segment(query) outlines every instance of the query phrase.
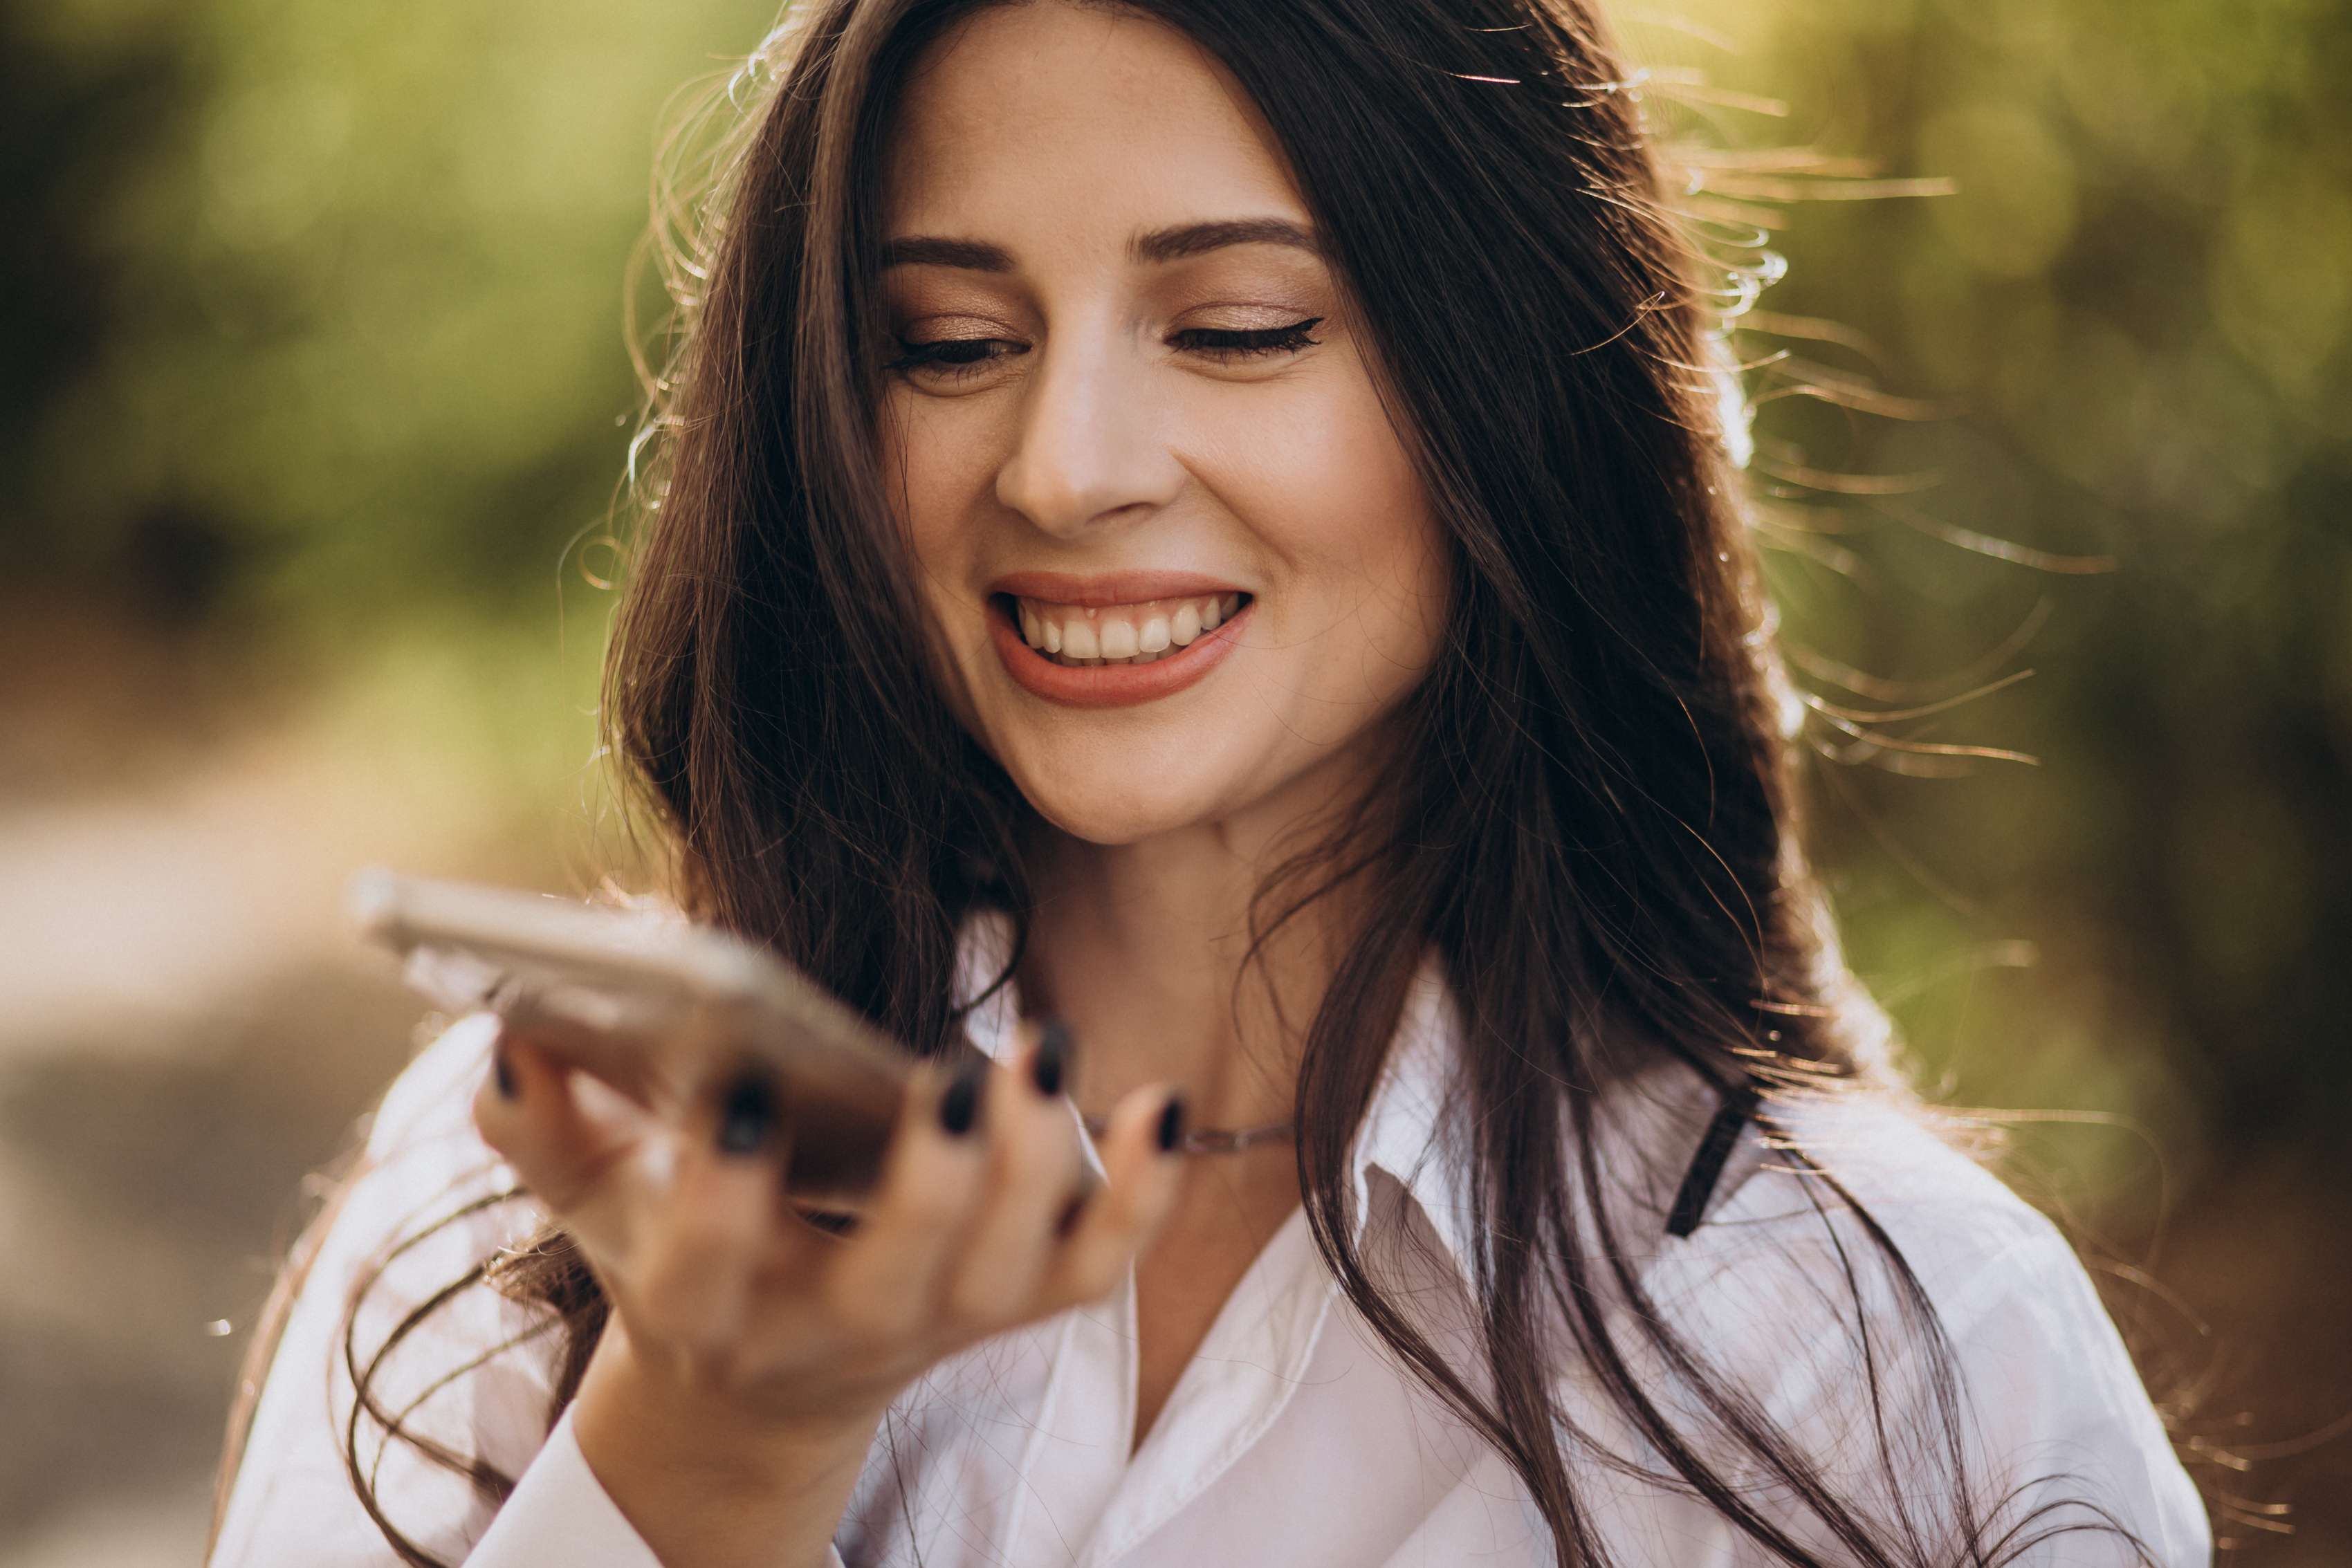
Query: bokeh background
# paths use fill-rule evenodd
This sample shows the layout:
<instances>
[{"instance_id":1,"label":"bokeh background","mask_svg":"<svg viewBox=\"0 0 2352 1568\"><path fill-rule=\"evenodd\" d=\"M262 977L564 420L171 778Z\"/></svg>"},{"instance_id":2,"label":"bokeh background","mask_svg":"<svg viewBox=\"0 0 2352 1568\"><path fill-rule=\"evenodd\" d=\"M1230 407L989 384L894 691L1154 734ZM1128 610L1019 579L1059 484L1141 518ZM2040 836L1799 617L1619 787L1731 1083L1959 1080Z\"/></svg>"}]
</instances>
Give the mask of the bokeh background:
<instances>
[{"instance_id":1,"label":"bokeh background","mask_svg":"<svg viewBox=\"0 0 2352 1568\"><path fill-rule=\"evenodd\" d=\"M612 603L610 528L639 401L621 324L658 132L773 21L769 0L0 0L0 1564L194 1563L224 1407L272 1265L371 1099L409 1052L419 1010L341 931L337 890L361 862L578 890L616 850L593 761L594 667ZM1683 0L1621 14L1663 125L1756 155L1702 182L1723 255L1760 218L1790 267L1737 340L1759 397L1763 524L1790 652L1813 695L1815 831L1857 967L1897 1016L1922 1084L1950 1105L2011 1109L2011 1176L2074 1225L2219 1487L2251 1506L2221 1530L2249 1563L2352 1563L2352 1440L2306 1442L2352 1408L2352 6L2327 0ZM1776 165L1771 147L1801 147L1958 193L1871 195L1858 164Z\"/></svg>"}]
</instances>

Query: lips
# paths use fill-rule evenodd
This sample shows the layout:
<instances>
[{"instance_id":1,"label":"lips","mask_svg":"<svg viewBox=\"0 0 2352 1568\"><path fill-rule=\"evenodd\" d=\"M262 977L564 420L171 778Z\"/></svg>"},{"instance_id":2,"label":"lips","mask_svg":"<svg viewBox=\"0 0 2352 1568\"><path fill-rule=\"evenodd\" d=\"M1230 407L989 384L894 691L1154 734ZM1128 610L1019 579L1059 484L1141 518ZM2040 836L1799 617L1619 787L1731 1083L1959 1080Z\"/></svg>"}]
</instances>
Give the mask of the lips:
<instances>
[{"instance_id":1,"label":"lips","mask_svg":"<svg viewBox=\"0 0 2352 1568\"><path fill-rule=\"evenodd\" d=\"M1250 617L1255 600L1228 584L1189 574L1152 572L1091 579L1048 573L1020 573L992 584L990 630L997 653L1016 682L1034 695L1061 706L1089 708L1135 706L1175 694L1207 675L1234 645L1240 624Z\"/></svg>"}]
</instances>

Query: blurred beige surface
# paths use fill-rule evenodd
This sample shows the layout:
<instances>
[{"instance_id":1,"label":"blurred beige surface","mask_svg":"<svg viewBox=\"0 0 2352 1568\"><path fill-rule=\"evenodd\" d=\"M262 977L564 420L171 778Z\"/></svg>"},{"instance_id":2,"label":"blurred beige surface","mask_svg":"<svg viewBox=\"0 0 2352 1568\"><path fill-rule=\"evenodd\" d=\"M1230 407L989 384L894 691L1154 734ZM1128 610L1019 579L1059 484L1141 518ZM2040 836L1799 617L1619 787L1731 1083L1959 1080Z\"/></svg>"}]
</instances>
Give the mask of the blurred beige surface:
<instances>
[{"instance_id":1,"label":"blurred beige surface","mask_svg":"<svg viewBox=\"0 0 2352 1568\"><path fill-rule=\"evenodd\" d=\"M118 733L173 674L152 648L101 663L106 684L16 704L27 719L1 747L0 925L0 1564L191 1563L202 1548L212 1463L236 1364L277 1262L317 1192L304 1181L346 1148L355 1119L407 1057L423 1007L398 987L390 959L358 947L341 915L343 877L371 861L562 888L566 788L576 789L593 737L583 706L593 679L575 664L583 703L554 700L560 662L550 653L500 660L496 638L463 650L412 649L261 717L229 709L198 744ZM573 723L467 725L468 714L509 706L567 715ZM517 758L542 770L538 790L514 784Z\"/></svg>"}]
</instances>

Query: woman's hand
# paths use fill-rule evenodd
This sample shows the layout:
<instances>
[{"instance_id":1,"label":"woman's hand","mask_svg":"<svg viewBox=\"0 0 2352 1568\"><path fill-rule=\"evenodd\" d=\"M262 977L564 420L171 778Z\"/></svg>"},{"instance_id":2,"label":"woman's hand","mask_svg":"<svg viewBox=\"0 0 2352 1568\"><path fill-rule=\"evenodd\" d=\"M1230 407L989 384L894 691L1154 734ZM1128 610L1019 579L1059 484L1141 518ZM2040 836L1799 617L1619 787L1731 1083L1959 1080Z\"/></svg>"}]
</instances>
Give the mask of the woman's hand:
<instances>
[{"instance_id":1,"label":"woman's hand","mask_svg":"<svg viewBox=\"0 0 2352 1568\"><path fill-rule=\"evenodd\" d=\"M1059 1040L1041 1053L1034 1035L1015 1063L916 1076L870 1205L851 1234L837 1237L802 1219L783 1199L784 1129L766 1124L764 1101L704 1096L683 1122L656 1114L524 1039L509 1035L475 1106L480 1131L583 1248L614 1309L574 1405L574 1432L597 1479L668 1568L821 1563L878 1421L895 1396L933 1364L973 1342L1108 1293L1172 1202L1180 1161L1170 1154L1181 1113L1167 1088L1140 1089L1120 1103L1100 1148L1109 1181L1071 1207L1085 1181L1076 1126L1058 1091L1064 1065Z\"/></svg>"}]
</instances>

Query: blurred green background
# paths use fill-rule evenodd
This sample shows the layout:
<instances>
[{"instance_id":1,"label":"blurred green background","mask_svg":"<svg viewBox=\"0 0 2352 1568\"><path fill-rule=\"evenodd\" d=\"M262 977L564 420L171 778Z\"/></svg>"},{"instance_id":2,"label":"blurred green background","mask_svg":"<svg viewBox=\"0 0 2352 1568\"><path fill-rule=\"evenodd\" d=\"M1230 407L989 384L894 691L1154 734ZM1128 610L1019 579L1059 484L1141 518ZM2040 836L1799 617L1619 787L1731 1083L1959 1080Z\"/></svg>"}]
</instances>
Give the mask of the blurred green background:
<instances>
[{"instance_id":1,"label":"blurred green background","mask_svg":"<svg viewBox=\"0 0 2352 1568\"><path fill-rule=\"evenodd\" d=\"M362 861L564 888L591 882L614 848L591 756L610 520L637 404L621 317L656 138L680 85L725 74L773 20L768 1L0 0L0 1563L192 1563L201 1547L207 1473L237 1354L315 1170L406 1053L416 1009L339 931L338 884ZM2252 1503L2294 1502L2295 1534L2224 1524L2262 1563L2352 1562L2352 1444L2295 1444L2352 1407L2352 1037L2340 1002L2352 956L2352 16L2330 0L1686 0L1622 15L1663 120L1745 149L1797 144L1958 185L1953 196L1792 202L1772 245L1791 265L1737 342L1754 371L1773 584L1816 710L1815 828L1857 967L1895 1012L1924 1085L1951 1104L2089 1113L2013 1128L2014 1178L2073 1220L2189 1429L2216 1454L2202 1473ZM1915 720L1845 717L1929 707L2026 669L2031 678ZM2017 750L2039 765L1918 752L1920 745Z\"/></svg>"}]
</instances>

